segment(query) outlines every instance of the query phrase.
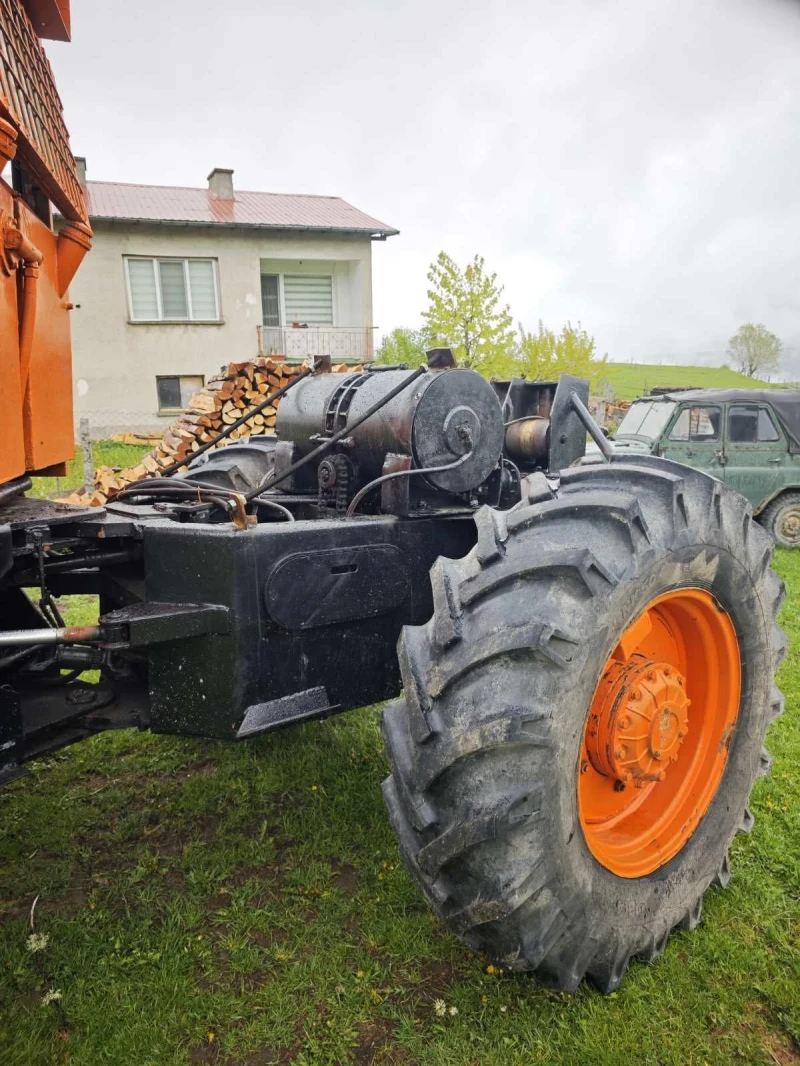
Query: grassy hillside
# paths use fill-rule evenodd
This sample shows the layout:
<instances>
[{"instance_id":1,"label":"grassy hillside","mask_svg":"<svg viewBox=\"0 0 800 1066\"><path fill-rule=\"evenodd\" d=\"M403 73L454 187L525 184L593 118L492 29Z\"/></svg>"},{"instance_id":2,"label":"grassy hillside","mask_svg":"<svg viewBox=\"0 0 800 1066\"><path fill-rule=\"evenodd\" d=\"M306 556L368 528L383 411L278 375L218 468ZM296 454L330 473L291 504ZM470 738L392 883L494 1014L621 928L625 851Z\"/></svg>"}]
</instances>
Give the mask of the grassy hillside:
<instances>
[{"instance_id":1,"label":"grassy hillside","mask_svg":"<svg viewBox=\"0 0 800 1066\"><path fill-rule=\"evenodd\" d=\"M748 377L731 369L696 366L680 366L609 362L606 366L605 378L618 399L629 400L646 393L654 387L663 386L667 387L738 388L759 388L770 387L767 383Z\"/></svg>"}]
</instances>

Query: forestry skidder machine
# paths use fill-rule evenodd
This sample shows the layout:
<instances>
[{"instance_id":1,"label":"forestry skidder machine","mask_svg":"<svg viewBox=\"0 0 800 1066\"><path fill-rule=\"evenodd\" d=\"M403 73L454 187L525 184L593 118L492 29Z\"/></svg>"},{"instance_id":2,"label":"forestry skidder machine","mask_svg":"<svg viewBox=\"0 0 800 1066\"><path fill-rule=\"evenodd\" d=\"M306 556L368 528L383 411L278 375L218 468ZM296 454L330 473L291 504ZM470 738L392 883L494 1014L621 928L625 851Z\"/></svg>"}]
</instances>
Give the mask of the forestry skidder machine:
<instances>
[{"instance_id":1,"label":"forestry skidder machine","mask_svg":"<svg viewBox=\"0 0 800 1066\"><path fill-rule=\"evenodd\" d=\"M787 647L775 620L784 588L769 566L771 545L743 498L701 472L648 456L617 458L586 411L588 387L582 381L489 383L437 349L421 369L371 367L359 373L331 374L322 359L281 390L276 438L254 438L196 457L188 468L129 486L106 509L79 508L26 496L31 474L52 473L73 454L67 285L91 238L54 87L37 36L66 36L67 0L0 0L0 151L12 164L12 187L0 183L0 323L2 346L0 486L0 776L11 781L28 760L107 728L136 726L162 732L238 740L394 697L382 719L391 772L383 791L405 862L438 915L471 946L511 969L531 970L564 989L575 989L586 974L603 990L615 989L631 957L656 957L674 926L695 926L706 888L729 881L728 848L734 834L753 825L747 804L754 779L769 768L764 733L783 705L773 677ZM78 593L99 595L100 623L77 629L64 626L54 597ZM587 430L601 446L602 461L582 464ZM66 221L57 237L50 222L53 203ZM97 684L80 680L85 670L100 670Z\"/></svg>"}]
</instances>

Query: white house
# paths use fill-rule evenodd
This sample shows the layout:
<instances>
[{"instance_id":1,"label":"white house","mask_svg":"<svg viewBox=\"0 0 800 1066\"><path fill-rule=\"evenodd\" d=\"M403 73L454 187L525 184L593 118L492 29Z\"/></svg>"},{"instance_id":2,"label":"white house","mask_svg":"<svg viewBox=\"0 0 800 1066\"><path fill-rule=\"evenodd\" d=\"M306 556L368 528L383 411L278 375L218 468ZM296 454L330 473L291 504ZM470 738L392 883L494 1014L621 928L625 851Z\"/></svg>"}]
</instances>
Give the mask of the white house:
<instances>
[{"instance_id":1,"label":"white house","mask_svg":"<svg viewBox=\"0 0 800 1066\"><path fill-rule=\"evenodd\" d=\"M336 197L234 191L232 170L214 169L204 189L85 181L85 161L80 159L94 237L92 248L70 288L76 419L88 417L94 436L125 429L153 429L163 425L224 362L249 360L261 353L278 353L290 358L329 353L335 361L359 363L373 358L371 243L399 232Z\"/></svg>"}]
</instances>

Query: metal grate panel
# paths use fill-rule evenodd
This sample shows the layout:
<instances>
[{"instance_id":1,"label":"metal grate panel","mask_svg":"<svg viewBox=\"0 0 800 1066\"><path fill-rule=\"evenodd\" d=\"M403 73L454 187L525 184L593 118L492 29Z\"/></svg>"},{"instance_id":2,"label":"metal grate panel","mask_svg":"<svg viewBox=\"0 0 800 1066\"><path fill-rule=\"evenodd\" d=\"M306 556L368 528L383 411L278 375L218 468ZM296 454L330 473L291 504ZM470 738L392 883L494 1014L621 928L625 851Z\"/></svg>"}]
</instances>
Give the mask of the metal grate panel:
<instances>
[{"instance_id":1,"label":"metal grate panel","mask_svg":"<svg viewBox=\"0 0 800 1066\"><path fill-rule=\"evenodd\" d=\"M82 188L79 184L64 122L62 105L56 89L50 65L30 21L19 0L0 0L0 117L7 118L18 130L18 158L65 218L86 222L86 210Z\"/></svg>"}]
</instances>

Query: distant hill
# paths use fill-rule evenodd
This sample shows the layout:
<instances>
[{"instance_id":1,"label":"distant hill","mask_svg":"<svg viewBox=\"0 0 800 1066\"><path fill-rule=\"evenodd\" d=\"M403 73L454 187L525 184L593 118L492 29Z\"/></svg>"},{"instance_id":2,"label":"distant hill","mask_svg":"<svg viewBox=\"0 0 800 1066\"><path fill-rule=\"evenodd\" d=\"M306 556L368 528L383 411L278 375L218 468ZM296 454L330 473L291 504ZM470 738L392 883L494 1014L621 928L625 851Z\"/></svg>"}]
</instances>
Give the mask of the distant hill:
<instances>
[{"instance_id":1,"label":"distant hill","mask_svg":"<svg viewBox=\"0 0 800 1066\"><path fill-rule=\"evenodd\" d=\"M603 376L619 400L631 400L648 392L654 387L740 388L765 388L776 387L767 383L747 376L731 369L696 366L683 366L619 363L608 362Z\"/></svg>"}]
</instances>

